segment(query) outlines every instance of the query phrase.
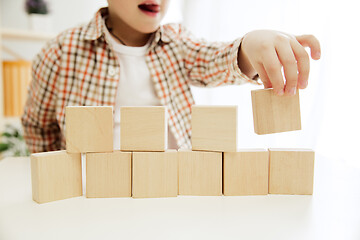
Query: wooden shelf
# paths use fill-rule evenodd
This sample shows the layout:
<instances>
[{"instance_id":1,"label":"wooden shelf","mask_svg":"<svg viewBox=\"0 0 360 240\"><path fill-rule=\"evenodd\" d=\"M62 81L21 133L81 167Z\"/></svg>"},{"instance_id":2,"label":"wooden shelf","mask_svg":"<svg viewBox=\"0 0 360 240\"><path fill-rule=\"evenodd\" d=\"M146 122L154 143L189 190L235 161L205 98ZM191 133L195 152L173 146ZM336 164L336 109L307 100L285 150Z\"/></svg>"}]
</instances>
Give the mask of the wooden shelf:
<instances>
[{"instance_id":1,"label":"wooden shelf","mask_svg":"<svg viewBox=\"0 0 360 240\"><path fill-rule=\"evenodd\" d=\"M21 119L17 118L12 118L4 117L4 111L3 90L3 86L2 59L2 53L1 51L2 41L6 39L16 40L23 41L43 41L41 42L47 41L55 37L56 35L57 34L37 32L33 31L17 29L4 28L0 28L0 130L3 128L6 123L19 123Z\"/></svg>"},{"instance_id":2,"label":"wooden shelf","mask_svg":"<svg viewBox=\"0 0 360 240\"><path fill-rule=\"evenodd\" d=\"M50 40L56 36L55 34L38 32L31 31L27 30L11 29L2 28L0 32L3 39L10 39L25 40L44 41Z\"/></svg>"}]
</instances>

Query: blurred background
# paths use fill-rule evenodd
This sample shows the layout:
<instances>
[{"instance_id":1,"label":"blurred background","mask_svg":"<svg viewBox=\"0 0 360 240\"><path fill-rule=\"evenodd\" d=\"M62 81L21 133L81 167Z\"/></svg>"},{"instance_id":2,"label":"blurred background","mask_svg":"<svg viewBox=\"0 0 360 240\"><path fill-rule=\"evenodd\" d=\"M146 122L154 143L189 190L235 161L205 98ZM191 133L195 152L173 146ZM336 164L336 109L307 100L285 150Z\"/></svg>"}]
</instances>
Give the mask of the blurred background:
<instances>
[{"instance_id":1,"label":"blurred background","mask_svg":"<svg viewBox=\"0 0 360 240\"><path fill-rule=\"evenodd\" d=\"M279 147L312 148L319 154L335 159L355 168L360 168L359 144L360 128L359 93L360 79L355 70L359 69L360 43L359 45L360 33L358 26L360 19L358 12L358 2L354 0L333 1L329 0L295 0L291 1L279 0L268 1L264 0L243 1L239 0L171 0L169 10L162 23L181 22L198 37L211 41L231 41L255 29L273 29L298 35L303 34L313 34L320 40L322 47L322 60L311 62L311 70L308 89L300 91L302 122L302 131L264 135L260 136L255 134L253 128L250 90L262 87L248 84L240 86L221 87L210 89L192 88L197 104L218 105L238 105L239 136L238 148ZM16 127L20 126L19 116L22 110L29 78L29 62L47 41L63 30L79 24L88 22L99 8L107 5L106 0L47 0L48 8L46 16L34 16L25 10L25 0L0 0L0 56L2 71L0 79L0 131L6 131L5 126L8 122Z\"/></svg>"}]
</instances>

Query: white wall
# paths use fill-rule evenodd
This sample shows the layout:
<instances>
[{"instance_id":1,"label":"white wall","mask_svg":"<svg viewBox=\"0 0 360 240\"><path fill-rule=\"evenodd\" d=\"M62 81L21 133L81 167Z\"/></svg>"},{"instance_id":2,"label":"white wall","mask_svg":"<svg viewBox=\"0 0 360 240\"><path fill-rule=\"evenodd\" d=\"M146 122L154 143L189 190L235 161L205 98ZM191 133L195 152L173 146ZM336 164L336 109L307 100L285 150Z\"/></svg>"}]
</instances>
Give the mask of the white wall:
<instances>
[{"instance_id":1,"label":"white wall","mask_svg":"<svg viewBox=\"0 0 360 240\"><path fill-rule=\"evenodd\" d=\"M91 19L98 8L108 5L107 4L106 0L47 0L49 4L52 23L52 32L56 34L66 29L81 23L87 22ZM28 30L29 28L29 20L24 8L25 0L0 0L1 28L23 29ZM24 59L31 60L36 53L39 52L45 42L34 41L30 42L26 41L3 40L3 44L7 47L21 55ZM9 54L4 53L3 56L6 59L13 59Z\"/></svg>"},{"instance_id":2,"label":"white wall","mask_svg":"<svg viewBox=\"0 0 360 240\"><path fill-rule=\"evenodd\" d=\"M54 35L65 29L90 20L98 8L107 5L106 0L46 0L49 2L50 6L52 25L53 26L52 31ZM0 0L0 18L1 28L19 29L24 30L29 30L29 20L24 7L25 0ZM1 44L26 60L32 60L35 55L40 51L45 42L46 41L26 41L2 39ZM0 132L6 123L10 123L13 125L20 127L20 122L18 118L12 118L2 119L0 115ZM2 50L1 55L2 60L12 60L16 59L11 55ZM0 97L3 98L2 87L0 87Z\"/></svg>"}]
</instances>

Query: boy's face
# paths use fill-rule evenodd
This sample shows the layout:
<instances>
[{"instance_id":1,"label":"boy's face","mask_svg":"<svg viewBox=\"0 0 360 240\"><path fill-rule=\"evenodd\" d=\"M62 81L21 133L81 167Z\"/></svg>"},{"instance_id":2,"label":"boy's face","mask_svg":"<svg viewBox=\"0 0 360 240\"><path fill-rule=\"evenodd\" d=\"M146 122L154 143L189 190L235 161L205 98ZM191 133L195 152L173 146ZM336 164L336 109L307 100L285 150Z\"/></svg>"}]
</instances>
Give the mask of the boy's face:
<instances>
[{"instance_id":1,"label":"boy's face","mask_svg":"<svg viewBox=\"0 0 360 240\"><path fill-rule=\"evenodd\" d=\"M108 0L108 3L110 15L114 20L119 20L126 24L130 27L139 32L148 34L156 31L160 25L160 22L164 16L167 10L169 0Z\"/></svg>"}]
</instances>

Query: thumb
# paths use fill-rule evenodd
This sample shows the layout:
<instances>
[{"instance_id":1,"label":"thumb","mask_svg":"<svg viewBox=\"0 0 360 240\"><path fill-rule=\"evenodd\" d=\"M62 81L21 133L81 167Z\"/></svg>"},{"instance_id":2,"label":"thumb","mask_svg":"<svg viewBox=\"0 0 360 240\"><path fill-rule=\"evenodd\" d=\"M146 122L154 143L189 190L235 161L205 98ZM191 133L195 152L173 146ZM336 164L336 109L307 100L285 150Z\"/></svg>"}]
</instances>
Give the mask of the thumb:
<instances>
[{"instance_id":1,"label":"thumb","mask_svg":"<svg viewBox=\"0 0 360 240\"><path fill-rule=\"evenodd\" d=\"M321 50L320 43L317 38L312 35L299 35L301 36L296 36L296 40L304 47L309 47L311 51L311 55L312 59L317 60L319 60L321 56Z\"/></svg>"}]
</instances>

